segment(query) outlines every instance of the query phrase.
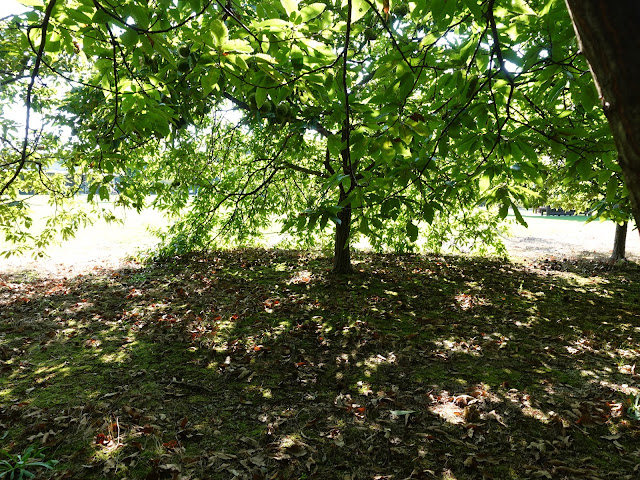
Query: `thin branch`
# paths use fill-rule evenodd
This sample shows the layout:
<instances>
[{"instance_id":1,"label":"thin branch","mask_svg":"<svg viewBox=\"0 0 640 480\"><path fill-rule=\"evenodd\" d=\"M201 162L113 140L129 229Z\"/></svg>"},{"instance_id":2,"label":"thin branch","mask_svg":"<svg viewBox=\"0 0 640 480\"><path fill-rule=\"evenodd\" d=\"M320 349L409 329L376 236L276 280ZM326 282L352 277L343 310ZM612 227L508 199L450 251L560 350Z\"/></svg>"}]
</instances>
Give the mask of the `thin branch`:
<instances>
[{"instance_id":1,"label":"thin branch","mask_svg":"<svg viewBox=\"0 0 640 480\"><path fill-rule=\"evenodd\" d=\"M514 83L514 79L512 74L507 70L505 65L505 61L502 54L500 41L496 23L493 10L494 8L495 0L489 0L488 6L487 13L488 20L491 28L492 35L494 42L494 51L498 59L499 65L500 70L507 80L513 88Z\"/></svg>"},{"instance_id":2,"label":"thin branch","mask_svg":"<svg viewBox=\"0 0 640 480\"><path fill-rule=\"evenodd\" d=\"M350 112L349 93L347 81L348 79L348 55L351 31L352 7L352 0L348 0L347 5L347 22L346 26L344 46L342 54L343 61L342 82L342 86L344 94L344 111L345 117L342 128L342 141L345 145L341 153L343 164L343 172L351 177L351 181L350 189L348 193L355 187L357 181L354 175L353 166L351 161L350 148L350 131L351 127L350 118ZM343 193L343 184L340 182L340 189Z\"/></svg>"},{"instance_id":3,"label":"thin branch","mask_svg":"<svg viewBox=\"0 0 640 480\"><path fill-rule=\"evenodd\" d=\"M26 112L25 131L21 153L21 160L19 165L14 174L0 190L0 197L4 194L9 187L19 176L27 160L27 151L29 136L31 110L32 98L32 94L36 79L37 78L46 43L46 37L50 19L57 0L50 0L45 11L41 29L41 42L36 57L36 59L27 90L26 100L25 104L26 108Z\"/></svg>"},{"instance_id":4,"label":"thin branch","mask_svg":"<svg viewBox=\"0 0 640 480\"><path fill-rule=\"evenodd\" d=\"M385 20L377 9L374 2L370 0L365 0L370 7L375 13L378 18L384 27L390 38L394 47L399 53L405 63L406 63L410 70L413 70L414 68L404 54L395 38L394 34L388 26ZM349 7L348 19L347 24L349 29L350 20L351 8L351 1L348 1Z\"/></svg>"},{"instance_id":5,"label":"thin branch","mask_svg":"<svg viewBox=\"0 0 640 480\"><path fill-rule=\"evenodd\" d=\"M317 170L310 169L305 167L298 166L287 161L282 161L280 164L281 166L303 173L310 175L326 178L329 176Z\"/></svg>"}]
</instances>

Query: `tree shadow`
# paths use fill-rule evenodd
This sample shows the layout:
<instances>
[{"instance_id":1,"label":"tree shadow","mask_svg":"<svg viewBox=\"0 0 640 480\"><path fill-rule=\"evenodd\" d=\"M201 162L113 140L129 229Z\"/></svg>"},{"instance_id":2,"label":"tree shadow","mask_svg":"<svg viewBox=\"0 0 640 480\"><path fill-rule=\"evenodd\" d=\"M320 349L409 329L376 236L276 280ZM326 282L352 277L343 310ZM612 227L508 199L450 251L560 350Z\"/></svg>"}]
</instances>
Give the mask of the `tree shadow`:
<instances>
[{"instance_id":1,"label":"tree shadow","mask_svg":"<svg viewBox=\"0 0 640 480\"><path fill-rule=\"evenodd\" d=\"M8 430L5 448L16 453L31 443L47 447L48 455L61 460L52 478L174 478L196 476L207 478L505 478L633 478L639 462L640 428L628 414L627 396L638 393L635 370L640 332L639 268L633 264L614 269L589 262L533 268L484 259L398 255L357 255L355 276L330 275L330 260L305 252L244 250L185 258L140 269L125 269L63 280L0 278L2 319L0 326L0 421Z\"/></svg>"}]
</instances>

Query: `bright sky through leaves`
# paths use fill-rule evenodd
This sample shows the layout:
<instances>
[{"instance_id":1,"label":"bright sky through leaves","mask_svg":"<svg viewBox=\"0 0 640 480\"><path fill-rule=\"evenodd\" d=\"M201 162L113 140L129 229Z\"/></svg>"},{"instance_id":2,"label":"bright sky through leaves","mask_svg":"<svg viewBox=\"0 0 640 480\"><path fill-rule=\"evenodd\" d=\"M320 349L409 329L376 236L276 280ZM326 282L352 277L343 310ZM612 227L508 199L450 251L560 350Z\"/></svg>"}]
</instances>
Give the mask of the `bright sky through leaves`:
<instances>
[{"instance_id":1,"label":"bright sky through leaves","mask_svg":"<svg viewBox=\"0 0 640 480\"><path fill-rule=\"evenodd\" d=\"M14 0L3 0L0 4L0 18L10 15L21 13L27 9L16 1Z\"/></svg>"}]
</instances>

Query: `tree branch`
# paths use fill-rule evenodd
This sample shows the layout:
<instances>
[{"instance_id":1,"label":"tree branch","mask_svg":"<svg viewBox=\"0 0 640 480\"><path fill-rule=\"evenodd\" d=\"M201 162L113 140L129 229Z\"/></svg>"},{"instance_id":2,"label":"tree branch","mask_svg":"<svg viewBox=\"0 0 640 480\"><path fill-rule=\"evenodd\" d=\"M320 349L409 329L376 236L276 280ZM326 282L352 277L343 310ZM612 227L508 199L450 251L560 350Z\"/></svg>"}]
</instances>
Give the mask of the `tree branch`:
<instances>
[{"instance_id":1,"label":"tree branch","mask_svg":"<svg viewBox=\"0 0 640 480\"><path fill-rule=\"evenodd\" d=\"M279 164L290 169L303 173L324 178L328 178L329 176L319 171L296 165L287 161L283 161Z\"/></svg>"},{"instance_id":2,"label":"tree branch","mask_svg":"<svg viewBox=\"0 0 640 480\"><path fill-rule=\"evenodd\" d=\"M41 29L41 42L36 57L34 66L27 89L26 102L25 101L26 111L25 131L21 153L21 158L20 163L14 174L0 190L0 197L4 194L9 187L19 176L27 160L27 151L29 136L30 121L32 98L32 94L36 79L37 78L45 48L47 32L51 15L57 0L50 0L45 11Z\"/></svg>"},{"instance_id":3,"label":"tree branch","mask_svg":"<svg viewBox=\"0 0 640 480\"><path fill-rule=\"evenodd\" d=\"M502 55L501 48L497 26L495 20L493 9L494 9L495 0L489 0L487 12L487 16L491 29L492 35L494 42L494 51L498 59L499 64L499 68L511 86L513 87L514 83L514 79L512 75L506 68L504 59Z\"/></svg>"},{"instance_id":4,"label":"tree branch","mask_svg":"<svg viewBox=\"0 0 640 480\"><path fill-rule=\"evenodd\" d=\"M343 164L343 172L351 177L351 184L348 194L355 186L357 181L354 175L350 154L350 128L351 130L350 114L349 93L347 81L348 77L348 54L350 41L351 27L351 20L352 0L348 0L347 5L347 22L346 26L344 46L342 54L343 61L342 82L342 86L344 94L344 111L345 117L342 128L342 141L345 145L341 152ZM340 182L340 190L343 191L343 186Z\"/></svg>"}]
</instances>

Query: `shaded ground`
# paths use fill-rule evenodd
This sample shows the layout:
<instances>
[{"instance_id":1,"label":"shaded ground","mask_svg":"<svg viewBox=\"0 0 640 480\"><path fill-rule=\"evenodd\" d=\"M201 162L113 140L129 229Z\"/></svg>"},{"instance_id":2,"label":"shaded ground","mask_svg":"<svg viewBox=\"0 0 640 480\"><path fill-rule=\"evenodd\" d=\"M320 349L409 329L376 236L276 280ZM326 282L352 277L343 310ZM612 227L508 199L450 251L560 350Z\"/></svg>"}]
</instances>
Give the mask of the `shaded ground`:
<instances>
[{"instance_id":1,"label":"shaded ground","mask_svg":"<svg viewBox=\"0 0 640 480\"><path fill-rule=\"evenodd\" d=\"M52 279L17 274L0 276L0 427L8 432L1 445L13 455L32 445L44 446L46 458L60 460L54 471L40 478L245 479L514 479L535 478L636 479L640 469L640 410L629 397L638 394L637 362L640 336L640 268L634 264L620 266L549 259L525 266L486 260L447 257L360 255L357 275L339 278L328 273L330 259L295 252L247 250L185 259L168 264L95 271L90 275Z\"/></svg>"}]
</instances>

